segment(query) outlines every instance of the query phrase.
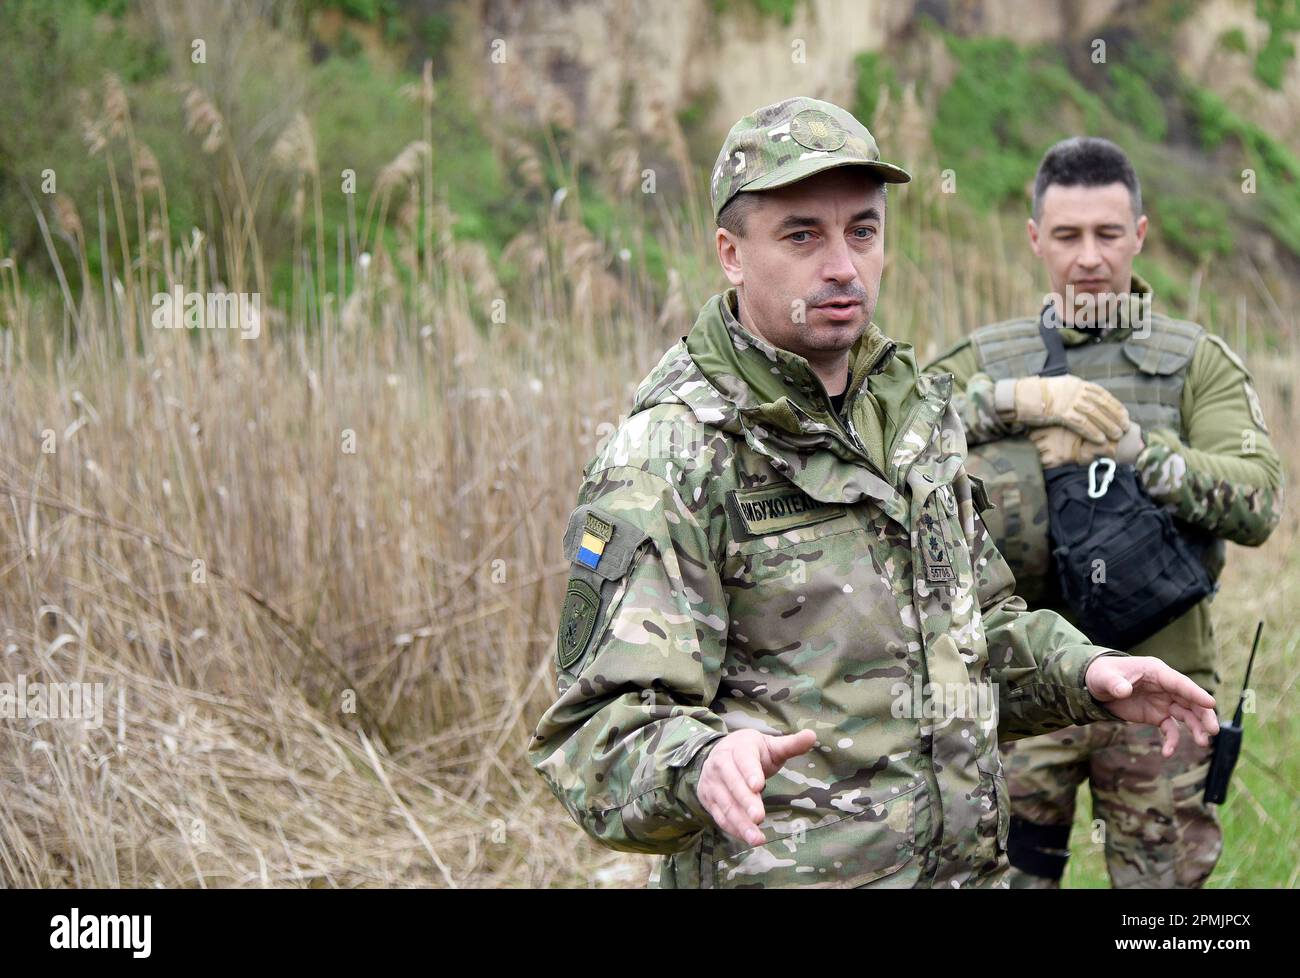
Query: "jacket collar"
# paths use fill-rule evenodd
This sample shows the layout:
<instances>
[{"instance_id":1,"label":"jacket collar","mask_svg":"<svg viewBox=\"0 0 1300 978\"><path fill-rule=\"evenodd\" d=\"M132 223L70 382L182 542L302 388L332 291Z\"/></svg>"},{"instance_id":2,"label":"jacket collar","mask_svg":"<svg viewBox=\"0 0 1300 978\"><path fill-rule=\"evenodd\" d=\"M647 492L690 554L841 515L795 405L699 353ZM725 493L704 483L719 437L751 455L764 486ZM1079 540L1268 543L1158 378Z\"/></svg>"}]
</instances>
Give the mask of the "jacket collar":
<instances>
[{"instance_id":1,"label":"jacket collar","mask_svg":"<svg viewBox=\"0 0 1300 978\"><path fill-rule=\"evenodd\" d=\"M805 357L777 347L745 328L738 318L738 299L735 287L708 300L686 342L688 352L707 378L747 417L792 435L804 435L814 428L840 429L824 386ZM845 391L845 405L851 404L869 376L887 370L899 347L872 322L849 350L850 378Z\"/></svg>"},{"instance_id":2,"label":"jacket collar","mask_svg":"<svg viewBox=\"0 0 1300 978\"><path fill-rule=\"evenodd\" d=\"M1063 341L1069 347L1091 342L1121 341L1128 339L1133 333L1134 328L1148 324L1154 295L1150 285L1134 272L1131 279L1130 290L1103 321L1096 325L1088 326L1072 325L1062 330ZM1048 303L1042 311L1042 322L1052 328L1058 328L1062 325L1055 306Z\"/></svg>"},{"instance_id":3,"label":"jacket collar","mask_svg":"<svg viewBox=\"0 0 1300 978\"><path fill-rule=\"evenodd\" d=\"M667 398L687 404L701 422L742 437L748 445L815 500L852 503L867 496L877 501L885 513L906 527L909 507L897 488L911 464L927 446L951 394L951 377L932 378L919 372L911 346L890 340L872 323L850 350L851 379L846 392L846 412L852 417L871 409L860 395L868 383L885 416L886 449L895 448L883 468L870 465L862 449L832 411L826 392L805 358L776 347L745 329L738 319L734 289L712 297L701 310L689 335L668 353L639 389L635 411Z\"/></svg>"}]
</instances>

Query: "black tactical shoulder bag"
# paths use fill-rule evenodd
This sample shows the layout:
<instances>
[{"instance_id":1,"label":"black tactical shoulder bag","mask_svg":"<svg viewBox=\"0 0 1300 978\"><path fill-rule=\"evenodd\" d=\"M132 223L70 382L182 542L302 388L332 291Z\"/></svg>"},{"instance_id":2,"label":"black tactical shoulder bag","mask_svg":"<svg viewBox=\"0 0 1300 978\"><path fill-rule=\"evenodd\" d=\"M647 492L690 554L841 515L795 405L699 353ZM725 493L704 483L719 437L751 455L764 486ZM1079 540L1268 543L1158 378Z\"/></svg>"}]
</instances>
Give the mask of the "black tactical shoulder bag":
<instances>
[{"instance_id":1,"label":"black tactical shoulder bag","mask_svg":"<svg viewBox=\"0 0 1300 978\"><path fill-rule=\"evenodd\" d=\"M1044 471L1049 509L1049 534L1057 576L1065 603L1075 613L1081 627L1093 642L1126 652L1181 616L1216 589L1198 551L1213 540L1208 537L1189 542L1169 512L1154 502L1142 486L1132 465L1120 465L1112 458L1100 458L1087 465L1066 465ZM1058 332L1040 322L1040 332L1049 352L1042 376L1067 374L1064 344Z\"/></svg>"}]
</instances>

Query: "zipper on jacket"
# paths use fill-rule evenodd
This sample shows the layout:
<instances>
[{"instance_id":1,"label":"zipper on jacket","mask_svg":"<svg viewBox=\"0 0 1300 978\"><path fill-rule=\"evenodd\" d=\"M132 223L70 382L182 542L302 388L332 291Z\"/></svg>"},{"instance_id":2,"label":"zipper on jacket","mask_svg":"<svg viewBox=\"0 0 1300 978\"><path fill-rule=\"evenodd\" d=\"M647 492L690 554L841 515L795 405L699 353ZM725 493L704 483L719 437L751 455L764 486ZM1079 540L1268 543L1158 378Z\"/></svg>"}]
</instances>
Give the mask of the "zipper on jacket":
<instances>
[{"instance_id":1,"label":"zipper on jacket","mask_svg":"<svg viewBox=\"0 0 1300 978\"><path fill-rule=\"evenodd\" d=\"M868 379L875 371L883 359L895 350L896 344L888 341L881 349L869 366L860 386L851 399L845 403L846 416L843 420L836 411L821 379L814 370L813 374L817 381L828 413L841 435L848 434L847 438L840 437L864 459L874 472L889 481L885 473L873 463L852 422L852 415L854 406L868 386Z\"/></svg>"},{"instance_id":2,"label":"zipper on jacket","mask_svg":"<svg viewBox=\"0 0 1300 978\"><path fill-rule=\"evenodd\" d=\"M899 441L910 429L921 408L926 405L927 399L923 397L921 401L912 407L907 416L906 422L897 430L888 448L885 462L886 468L890 467L890 461L894 456L895 450Z\"/></svg>"},{"instance_id":3,"label":"zipper on jacket","mask_svg":"<svg viewBox=\"0 0 1300 978\"><path fill-rule=\"evenodd\" d=\"M853 426L851 408L849 414L844 422L844 426L851 437L854 445L862 455L870 461L864 444L861 442L860 437Z\"/></svg>"},{"instance_id":4,"label":"zipper on jacket","mask_svg":"<svg viewBox=\"0 0 1300 978\"><path fill-rule=\"evenodd\" d=\"M847 419L842 419L835 410L821 380L817 377L818 382L828 414L832 421L832 430L839 440L860 456L870 470L889 481L884 472L875 465L852 424L852 407L861 396L866 384L866 379L855 394L851 402L846 402Z\"/></svg>"}]
</instances>

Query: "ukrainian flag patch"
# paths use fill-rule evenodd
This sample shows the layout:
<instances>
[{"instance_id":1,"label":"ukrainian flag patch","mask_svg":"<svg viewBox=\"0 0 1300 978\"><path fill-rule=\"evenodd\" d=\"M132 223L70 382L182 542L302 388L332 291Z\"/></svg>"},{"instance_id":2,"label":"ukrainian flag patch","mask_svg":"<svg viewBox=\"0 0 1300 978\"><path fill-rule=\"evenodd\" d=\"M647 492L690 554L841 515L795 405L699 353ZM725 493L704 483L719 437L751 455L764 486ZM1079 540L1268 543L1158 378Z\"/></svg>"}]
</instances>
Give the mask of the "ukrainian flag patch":
<instances>
[{"instance_id":1,"label":"ukrainian flag patch","mask_svg":"<svg viewBox=\"0 0 1300 978\"><path fill-rule=\"evenodd\" d=\"M613 537L613 525L588 512L576 560L580 564L590 569L595 569L598 565L607 542Z\"/></svg>"}]
</instances>

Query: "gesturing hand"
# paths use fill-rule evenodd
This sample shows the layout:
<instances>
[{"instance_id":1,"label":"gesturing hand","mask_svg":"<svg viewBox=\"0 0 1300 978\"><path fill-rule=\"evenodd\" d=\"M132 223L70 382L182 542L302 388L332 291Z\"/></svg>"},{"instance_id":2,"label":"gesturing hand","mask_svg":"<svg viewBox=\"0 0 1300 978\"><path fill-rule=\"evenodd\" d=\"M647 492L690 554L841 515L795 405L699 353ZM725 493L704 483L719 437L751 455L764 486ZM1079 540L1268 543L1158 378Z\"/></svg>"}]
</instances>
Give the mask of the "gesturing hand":
<instances>
[{"instance_id":1,"label":"gesturing hand","mask_svg":"<svg viewBox=\"0 0 1300 978\"><path fill-rule=\"evenodd\" d=\"M766 735L754 730L741 730L729 734L717 741L706 757L696 789L698 799L719 827L728 834L756 846L765 843L765 837L758 827L765 815L760 793L767 779L779 771L786 760L808 752L817 742L813 730L803 730L796 734L783 736Z\"/></svg>"},{"instance_id":2,"label":"gesturing hand","mask_svg":"<svg viewBox=\"0 0 1300 978\"><path fill-rule=\"evenodd\" d=\"M1172 757L1179 740L1178 720L1186 724L1198 746L1208 746L1210 737L1219 731L1214 698L1186 677L1159 659L1145 656L1104 656L1094 660L1087 670L1085 681L1090 693L1117 717L1132 722L1160 726L1163 742L1162 755Z\"/></svg>"}]
</instances>

